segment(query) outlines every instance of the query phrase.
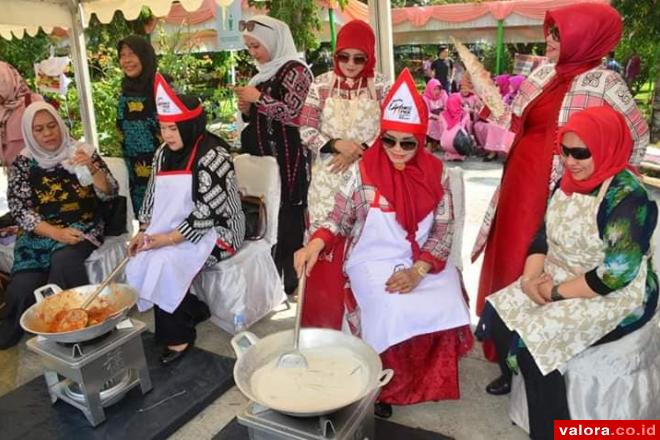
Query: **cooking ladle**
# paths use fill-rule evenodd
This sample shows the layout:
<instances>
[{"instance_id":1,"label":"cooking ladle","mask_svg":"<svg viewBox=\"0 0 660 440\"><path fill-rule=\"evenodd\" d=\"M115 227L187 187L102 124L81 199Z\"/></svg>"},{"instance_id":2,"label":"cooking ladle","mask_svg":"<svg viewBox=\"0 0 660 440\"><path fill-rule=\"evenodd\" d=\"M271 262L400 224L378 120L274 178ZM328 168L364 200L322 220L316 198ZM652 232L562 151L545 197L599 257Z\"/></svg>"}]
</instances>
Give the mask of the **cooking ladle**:
<instances>
[{"instance_id":1,"label":"cooking ladle","mask_svg":"<svg viewBox=\"0 0 660 440\"><path fill-rule=\"evenodd\" d=\"M103 281L85 300L79 308L69 309L63 315L61 322L76 323L78 328L83 328L87 326L89 319L87 308L96 298L100 293L110 282L124 267L129 262L129 256L127 255L118 265Z\"/></svg>"},{"instance_id":2,"label":"cooking ladle","mask_svg":"<svg viewBox=\"0 0 660 440\"><path fill-rule=\"evenodd\" d=\"M296 312L296 316L294 332L293 350L291 350L281 353L276 365L277 368L308 368L308 364L306 359L299 349L299 339L302 315L302 309L304 305L306 274L306 265L303 265L298 287L298 303Z\"/></svg>"}]
</instances>

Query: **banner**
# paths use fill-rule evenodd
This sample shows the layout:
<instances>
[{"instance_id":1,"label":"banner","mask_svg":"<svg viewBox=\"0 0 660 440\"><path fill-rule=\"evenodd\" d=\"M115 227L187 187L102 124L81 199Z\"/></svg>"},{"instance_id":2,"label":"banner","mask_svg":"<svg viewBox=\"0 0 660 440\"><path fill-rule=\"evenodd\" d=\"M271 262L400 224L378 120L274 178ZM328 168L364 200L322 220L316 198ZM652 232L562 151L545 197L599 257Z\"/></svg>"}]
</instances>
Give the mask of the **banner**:
<instances>
[{"instance_id":1,"label":"banner","mask_svg":"<svg viewBox=\"0 0 660 440\"><path fill-rule=\"evenodd\" d=\"M240 50L245 48L241 33L238 28L238 24L242 17L241 0L220 0L217 5L216 23L218 27L217 31L218 37L218 48L221 50Z\"/></svg>"}]
</instances>

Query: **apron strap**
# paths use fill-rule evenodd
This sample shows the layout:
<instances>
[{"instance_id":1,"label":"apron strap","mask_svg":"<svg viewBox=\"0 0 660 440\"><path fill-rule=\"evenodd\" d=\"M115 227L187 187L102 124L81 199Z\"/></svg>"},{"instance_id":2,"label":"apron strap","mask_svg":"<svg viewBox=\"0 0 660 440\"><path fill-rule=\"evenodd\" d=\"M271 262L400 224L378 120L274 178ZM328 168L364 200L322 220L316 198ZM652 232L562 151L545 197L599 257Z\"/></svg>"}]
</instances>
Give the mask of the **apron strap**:
<instances>
[{"instance_id":1,"label":"apron strap","mask_svg":"<svg viewBox=\"0 0 660 440\"><path fill-rule=\"evenodd\" d=\"M198 149L198 146L201 141L204 135L200 135L197 139L195 143L192 151L187 164L185 171L190 172Z\"/></svg>"},{"instance_id":2,"label":"apron strap","mask_svg":"<svg viewBox=\"0 0 660 440\"><path fill-rule=\"evenodd\" d=\"M598 193L597 198L598 204L597 202L597 207L600 207L602 200L603 200L608 189L614 176L612 176L605 180L602 184Z\"/></svg>"}]
</instances>

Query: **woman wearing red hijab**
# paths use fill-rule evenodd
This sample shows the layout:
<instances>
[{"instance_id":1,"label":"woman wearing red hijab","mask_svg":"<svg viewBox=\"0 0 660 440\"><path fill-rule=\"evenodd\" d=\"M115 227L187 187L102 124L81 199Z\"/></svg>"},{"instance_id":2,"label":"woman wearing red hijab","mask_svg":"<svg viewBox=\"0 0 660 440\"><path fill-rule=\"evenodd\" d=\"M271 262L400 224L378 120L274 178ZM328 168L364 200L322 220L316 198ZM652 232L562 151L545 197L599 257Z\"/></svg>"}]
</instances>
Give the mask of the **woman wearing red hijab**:
<instances>
[{"instance_id":1,"label":"woman wearing red hijab","mask_svg":"<svg viewBox=\"0 0 660 440\"><path fill-rule=\"evenodd\" d=\"M312 179L308 196L308 210L310 223L324 220L332 208L336 194L349 166L359 158L378 136L380 127L380 107L390 85L381 74L375 72L375 36L369 24L355 19L343 26L338 35L333 70L317 77L311 87L301 114L301 138L303 143L313 153ZM318 265L308 281L310 294L307 298L302 320L303 325L308 326L340 329L344 312L344 286L340 281L345 241L341 239Z\"/></svg>"},{"instance_id":2,"label":"woman wearing red hijab","mask_svg":"<svg viewBox=\"0 0 660 440\"><path fill-rule=\"evenodd\" d=\"M411 404L426 401L459 398L457 360L471 348L468 310L462 295L457 269L448 261L453 233L452 198L442 163L424 148L427 125L426 106L417 92L411 74L405 69L385 99L380 127L382 135L364 155L361 162L352 165L335 198L335 204L328 218L312 225L312 238L306 246L295 254L294 263L300 275L306 263L308 273L312 272L317 261L343 236L348 240L343 267L358 306L352 317L359 317L359 326L353 329L380 354L385 368L393 368L394 376L390 383L384 387L378 399L376 414L385 417L391 415L391 404Z\"/></svg>"},{"instance_id":3,"label":"woman wearing red hijab","mask_svg":"<svg viewBox=\"0 0 660 440\"><path fill-rule=\"evenodd\" d=\"M511 130L516 134L505 166L501 183L486 214L472 257L474 261L485 247L478 294L477 313L481 315L486 297L509 285L521 275L527 251L535 233L543 219L549 195L562 174L562 164L554 146L557 129L565 125L571 115L585 108L608 105L623 115L633 142L632 153L628 159L634 166L642 159L648 140L648 128L624 82L618 74L601 68L601 58L615 48L621 37L622 21L617 11L609 5L585 3L561 8L547 12L544 25L547 46L546 55L554 64L541 65L522 83L519 93L512 105ZM503 375L489 384L486 390L492 394L504 394L510 391L510 376L505 365L500 365ZM485 341L484 350L489 359L496 359L491 341Z\"/></svg>"},{"instance_id":4,"label":"woman wearing red hijab","mask_svg":"<svg viewBox=\"0 0 660 440\"><path fill-rule=\"evenodd\" d=\"M589 347L614 341L630 334L626 346L636 346L632 341L643 332L654 332L653 325L645 326L655 315L658 301L658 280L651 263L652 252L651 237L656 226L658 209L628 164L632 146L632 139L623 116L608 106L589 108L573 115L558 133L556 151L564 163L565 169L560 185L550 199L544 223L530 247L521 279L488 298L482 321L495 338L498 354L511 354L517 361L508 363L520 367L525 384L529 415L531 438L538 439L553 439L553 420L574 418L585 419L654 419L660 412L660 403L656 397L660 389L660 364L640 366L639 360L620 359L613 352L609 360L617 362L615 383L601 365L593 364L595 383L574 384L580 381L579 374L565 382L563 374L571 371L571 360ZM566 389L571 386L589 390L590 402L581 402L569 408ZM616 404L604 403L614 395L618 397ZM647 350L659 351L657 347L646 346Z\"/></svg>"}]
</instances>

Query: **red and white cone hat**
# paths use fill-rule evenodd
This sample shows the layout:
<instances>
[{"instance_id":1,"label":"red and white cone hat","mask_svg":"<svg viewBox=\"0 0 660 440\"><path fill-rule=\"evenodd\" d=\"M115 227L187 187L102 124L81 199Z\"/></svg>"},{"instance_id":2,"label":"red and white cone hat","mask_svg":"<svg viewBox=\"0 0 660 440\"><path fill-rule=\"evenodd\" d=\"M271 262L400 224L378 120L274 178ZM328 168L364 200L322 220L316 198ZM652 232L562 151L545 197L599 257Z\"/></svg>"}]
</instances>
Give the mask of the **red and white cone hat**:
<instances>
[{"instance_id":1,"label":"red and white cone hat","mask_svg":"<svg viewBox=\"0 0 660 440\"><path fill-rule=\"evenodd\" d=\"M180 122L196 118L202 114L203 109L201 104L194 109L190 110L183 104L171 87L160 73L156 73L154 84L154 95L156 104L156 108L159 121L164 122Z\"/></svg>"},{"instance_id":2,"label":"red and white cone hat","mask_svg":"<svg viewBox=\"0 0 660 440\"><path fill-rule=\"evenodd\" d=\"M381 120L381 131L392 130L425 135L427 130L428 117L426 105L417 90L412 76L406 67L400 74L383 102Z\"/></svg>"}]
</instances>

